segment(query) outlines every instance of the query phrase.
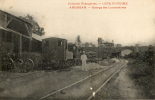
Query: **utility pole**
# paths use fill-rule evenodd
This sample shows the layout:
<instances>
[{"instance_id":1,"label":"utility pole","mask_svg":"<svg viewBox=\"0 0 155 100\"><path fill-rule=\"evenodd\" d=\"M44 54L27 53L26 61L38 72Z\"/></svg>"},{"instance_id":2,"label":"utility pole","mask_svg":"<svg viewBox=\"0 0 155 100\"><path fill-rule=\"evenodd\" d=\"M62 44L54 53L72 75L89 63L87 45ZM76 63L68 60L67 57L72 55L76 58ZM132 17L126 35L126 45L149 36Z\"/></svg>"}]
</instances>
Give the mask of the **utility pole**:
<instances>
[{"instance_id":1,"label":"utility pole","mask_svg":"<svg viewBox=\"0 0 155 100\"><path fill-rule=\"evenodd\" d=\"M98 55L97 53L98 57L98 64L99 62L99 47L101 43L102 45L102 38L98 38Z\"/></svg>"}]
</instances>

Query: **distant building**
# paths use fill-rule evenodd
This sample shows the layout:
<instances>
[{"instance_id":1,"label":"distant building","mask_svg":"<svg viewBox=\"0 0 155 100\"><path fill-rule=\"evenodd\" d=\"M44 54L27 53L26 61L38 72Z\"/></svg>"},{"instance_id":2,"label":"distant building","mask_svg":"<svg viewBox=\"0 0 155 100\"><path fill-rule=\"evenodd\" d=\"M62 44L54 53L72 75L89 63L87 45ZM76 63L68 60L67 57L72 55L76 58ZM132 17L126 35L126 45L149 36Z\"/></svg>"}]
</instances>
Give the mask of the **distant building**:
<instances>
[{"instance_id":1,"label":"distant building","mask_svg":"<svg viewBox=\"0 0 155 100\"><path fill-rule=\"evenodd\" d=\"M100 43L100 47L106 47L104 48L114 47L114 43L109 42L105 42L101 44Z\"/></svg>"},{"instance_id":2,"label":"distant building","mask_svg":"<svg viewBox=\"0 0 155 100\"><path fill-rule=\"evenodd\" d=\"M120 44L116 44L116 47L122 47L122 45Z\"/></svg>"},{"instance_id":3,"label":"distant building","mask_svg":"<svg viewBox=\"0 0 155 100\"><path fill-rule=\"evenodd\" d=\"M114 47L114 41L112 39L112 42L108 42L103 40L102 38L98 38L98 46L101 47Z\"/></svg>"},{"instance_id":4,"label":"distant building","mask_svg":"<svg viewBox=\"0 0 155 100\"><path fill-rule=\"evenodd\" d=\"M86 42L86 43L81 44L81 47L96 47L95 44L94 44L90 42Z\"/></svg>"},{"instance_id":5,"label":"distant building","mask_svg":"<svg viewBox=\"0 0 155 100\"><path fill-rule=\"evenodd\" d=\"M123 56L123 57L128 55L132 53L133 51L129 49L126 49L121 51L121 56Z\"/></svg>"}]
</instances>

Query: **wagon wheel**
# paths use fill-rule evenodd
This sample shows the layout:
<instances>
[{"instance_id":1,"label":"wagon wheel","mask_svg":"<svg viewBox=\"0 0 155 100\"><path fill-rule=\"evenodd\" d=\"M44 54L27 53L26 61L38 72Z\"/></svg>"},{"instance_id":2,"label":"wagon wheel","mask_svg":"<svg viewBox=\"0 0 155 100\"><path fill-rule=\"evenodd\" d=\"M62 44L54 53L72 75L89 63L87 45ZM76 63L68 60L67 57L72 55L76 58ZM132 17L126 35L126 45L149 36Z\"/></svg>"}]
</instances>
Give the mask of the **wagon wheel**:
<instances>
[{"instance_id":1,"label":"wagon wheel","mask_svg":"<svg viewBox=\"0 0 155 100\"><path fill-rule=\"evenodd\" d=\"M66 63L66 67L70 67L74 65L74 62L72 60L68 60Z\"/></svg>"},{"instance_id":2,"label":"wagon wheel","mask_svg":"<svg viewBox=\"0 0 155 100\"><path fill-rule=\"evenodd\" d=\"M7 56L4 56L2 59L2 70L5 71L13 71L14 67L14 63L13 59Z\"/></svg>"},{"instance_id":3,"label":"wagon wheel","mask_svg":"<svg viewBox=\"0 0 155 100\"><path fill-rule=\"evenodd\" d=\"M12 58L9 58L7 62L7 67L8 71L12 72L14 70L15 66L14 62Z\"/></svg>"},{"instance_id":4,"label":"wagon wheel","mask_svg":"<svg viewBox=\"0 0 155 100\"><path fill-rule=\"evenodd\" d=\"M16 64L15 69L17 72L23 72L24 70L23 66L24 68L23 64L23 60L19 58L16 60Z\"/></svg>"},{"instance_id":5,"label":"wagon wheel","mask_svg":"<svg viewBox=\"0 0 155 100\"><path fill-rule=\"evenodd\" d=\"M31 59L26 59L24 63L25 69L28 73L28 71L33 71L34 67L34 61Z\"/></svg>"}]
</instances>

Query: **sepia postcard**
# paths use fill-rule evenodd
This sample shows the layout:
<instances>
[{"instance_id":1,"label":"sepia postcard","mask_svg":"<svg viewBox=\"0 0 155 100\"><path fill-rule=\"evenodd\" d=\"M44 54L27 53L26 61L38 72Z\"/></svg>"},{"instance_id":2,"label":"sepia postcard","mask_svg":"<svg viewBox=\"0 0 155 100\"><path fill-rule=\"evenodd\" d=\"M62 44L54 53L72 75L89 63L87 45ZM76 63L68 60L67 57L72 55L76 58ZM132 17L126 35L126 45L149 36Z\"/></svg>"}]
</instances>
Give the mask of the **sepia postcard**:
<instances>
[{"instance_id":1,"label":"sepia postcard","mask_svg":"<svg viewBox=\"0 0 155 100\"><path fill-rule=\"evenodd\" d=\"M0 0L0 100L155 100L155 0Z\"/></svg>"}]
</instances>

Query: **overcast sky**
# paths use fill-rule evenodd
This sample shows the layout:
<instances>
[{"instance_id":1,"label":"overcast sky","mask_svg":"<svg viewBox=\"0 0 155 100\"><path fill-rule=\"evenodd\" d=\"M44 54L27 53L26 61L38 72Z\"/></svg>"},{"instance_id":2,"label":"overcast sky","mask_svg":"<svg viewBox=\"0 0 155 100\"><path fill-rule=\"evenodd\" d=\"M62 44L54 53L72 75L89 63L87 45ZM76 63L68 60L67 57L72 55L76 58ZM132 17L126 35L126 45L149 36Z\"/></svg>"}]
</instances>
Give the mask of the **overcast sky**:
<instances>
[{"instance_id":1,"label":"overcast sky","mask_svg":"<svg viewBox=\"0 0 155 100\"><path fill-rule=\"evenodd\" d=\"M91 9L87 10L81 10L69 9L67 5L68 2L96 2L97 0L0 0L0 9L8 12L15 15L19 16L23 16L27 14L31 14L40 25L41 26L45 28L45 32L46 37L52 36L55 37L60 37L68 39L68 41L75 41L76 36L80 34L82 42L92 42L97 43L97 37L101 37L105 40L110 41L114 40L114 42L123 44L124 45L139 43L148 44L153 43L154 40L155 42L155 0L98 0L103 2L108 1L123 1L128 2L128 4L127 9L115 9L95 10Z\"/></svg>"}]
</instances>

